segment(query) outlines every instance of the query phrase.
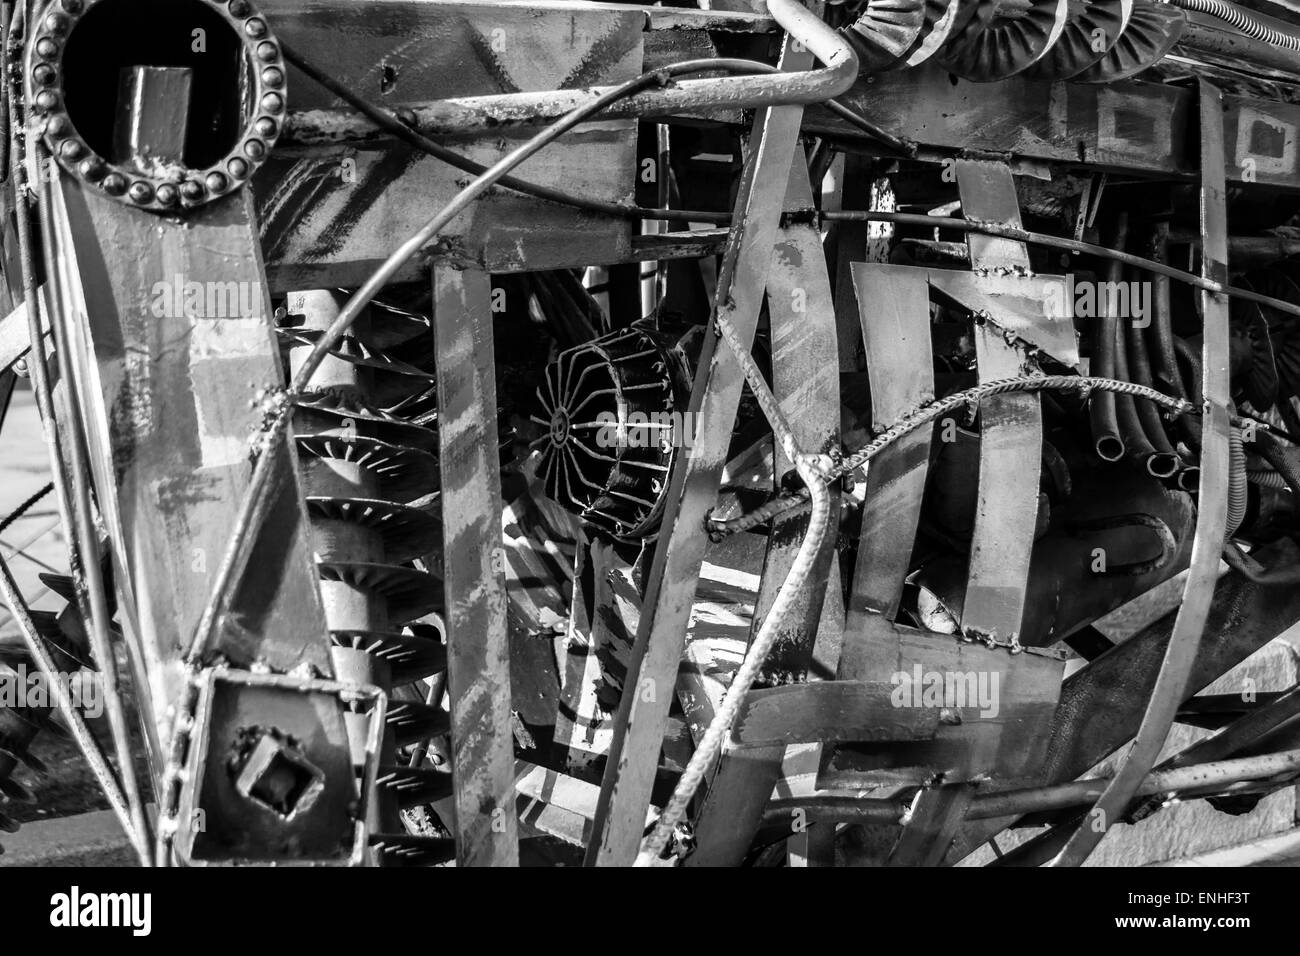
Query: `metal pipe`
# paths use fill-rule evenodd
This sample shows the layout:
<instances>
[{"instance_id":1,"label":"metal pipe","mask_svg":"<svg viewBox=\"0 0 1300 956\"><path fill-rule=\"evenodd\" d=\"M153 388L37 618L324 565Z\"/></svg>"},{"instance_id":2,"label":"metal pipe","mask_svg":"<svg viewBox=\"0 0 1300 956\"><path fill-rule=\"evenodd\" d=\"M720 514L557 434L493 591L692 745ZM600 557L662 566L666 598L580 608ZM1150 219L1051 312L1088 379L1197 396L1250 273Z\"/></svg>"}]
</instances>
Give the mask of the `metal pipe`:
<instances>
[{"instance_id":1,"label":"metal pipe","mask_svg":"<svg viewBox=\"0 0 1300 956\"><path fill-rule=\"evenodd\" d=\"M768 11L777 24L825 65L797 73L776 72L765 76L725 77L681 81L668 88L639 93L605 109L599 119L649 118L714 109L749 109L772 106L821 103L845 92L857 78L859 60L847 41L795 0L768 0ZM555 120L605 97L614 87L593 88L454 98L412 106L402 111L412 128L431 137L493 132ZM389 134L371 119L351 110L310 110L288 114L282 139L307 144L373 141Z\"/></svg>"},{"instance_id":2,"label":"metal pipe","mask_svg":"<svg viewBox=\"0 0 1300 956\"><path fill-rule=\"evenodd\" d=\"M1282 783L1300 773L1300 748L1271 754L1186 765L1167 766L1149 773L1140 783L1135 797L1174 796L1192 791L1213 795L1242 783L1267 780ZM975 794L964 818L969 821L1065 810L1093 803L1111 782L1112 777L1096 777L1044 786ZM906 808L896 801L825 790L807 796L771 801L764 810L763 825L770 827L787 822L794 811L803 810L810 822L899 825L905 820ZM1292 695L1276 714L1295 711L1298 695ZM1267 722L1276 726L1274 718Z\"/></svg>"},{"instance_id":3,"label":"metal pipe","mask_svg":"<svg viewBox=\"0 0 1300 956\"><path fill-rule=\"evenodd\" d=\"M1168 437L1158 410L1148 402L1134 400L1134 407L1148 442L1153 448L1153 454L1146 461L1147 471L1155 477L1166 478L1173 476L1181 465L1181 461ZM1144 332L1136 322L1130 321L1124 327L1126 349L1124 353L1125 377L1138 384L1155 388ZM1144 318L1150 326L1154 320L1149 312ZM1148 300L1148 309L1152 309L1152 303Z\"/></svg>"},{"instance_id":4,"label":"metal pipe","mask_svg":"<svg viewBox=\"0 0 1300 956\"><path fill-rule=\"evenodd\" d=\"M1238 782L1300 774L1300 749L1267 755L1242 758L1151 772L1141 782L1134 796L1145 797L1161 794L1174 795L1181 791L1226 787ZM1111 777L1100 777L1034 788L977 795L966 817L970 820L1023 815L1027 813L1059 810L1095 802L1111 782Z\"/></svg>"}]
</instances>

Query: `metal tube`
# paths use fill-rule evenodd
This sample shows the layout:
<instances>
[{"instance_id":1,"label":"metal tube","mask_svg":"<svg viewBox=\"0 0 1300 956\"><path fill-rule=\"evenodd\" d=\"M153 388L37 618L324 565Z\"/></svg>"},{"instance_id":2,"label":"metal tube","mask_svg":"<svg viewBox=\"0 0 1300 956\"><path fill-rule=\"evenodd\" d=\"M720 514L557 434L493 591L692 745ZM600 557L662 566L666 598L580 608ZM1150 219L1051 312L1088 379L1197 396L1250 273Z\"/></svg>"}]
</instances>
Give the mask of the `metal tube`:
<instances>
[{"instance_id":1,"label":"metal tube","mask_svg":"<svg viewBox=\"0 0 1300 956\"><path fill-rule=\"evenodd\" d=\"M1149 402L1135 400L1134 405L1144 433L1155 452L1146 462L1147 471L1155 477L1168 478L1175 474L1181 462L1165 431L1164 424L1157 409ZM1127 377L1138 384L1155 387L1144 332L1136 322L1128 322L1125 327L1126 348L1125 353ZM1150 325L1155 323L1150 312L1144 318ZM1152 303L1148 300L1148 309L1152 309Z\"/></svg>"},{"instance_id":2,"label":"metal tube","mask_svg":"<svg viewBox=\"0 0 1300 956\"><path fill-rule=\"evenodd\" d=\"M1242 758L1154 772L1147 775L1139 786L1135 796L1144 797L1190 790L1217 789L1242 781L1281 777L1300 773L1300 750L1290 750L1275 754ZM1094 803L1110 783L1112 778L1100 777L1041 787L977 795L967 815L967 819L987 819L1062 809Z\"/></svg>"},{"instance_id":3,"label":"metal tube","mask_svg":"<svg viewBox=\"0 0 1300 956\"><path fill-rule=\"evenodd\" d=\"M768 11L777 23L824 65L805 72L679 81L669 88L641 92L605 109L599 119L650 118L713 109L743 109L824 102L848 90L858 74L858 59L848 42L795 0L768 0ZM596 101L614 88L608 86L579 89L454 98L413 106L404 111L413 128L426 135L441 136L488 132L552 121ZM307 144L374 141L387 135L375 121L351 110L308 110L288 115L283 136L286 141Z\"/></svg>"}]
</instances>

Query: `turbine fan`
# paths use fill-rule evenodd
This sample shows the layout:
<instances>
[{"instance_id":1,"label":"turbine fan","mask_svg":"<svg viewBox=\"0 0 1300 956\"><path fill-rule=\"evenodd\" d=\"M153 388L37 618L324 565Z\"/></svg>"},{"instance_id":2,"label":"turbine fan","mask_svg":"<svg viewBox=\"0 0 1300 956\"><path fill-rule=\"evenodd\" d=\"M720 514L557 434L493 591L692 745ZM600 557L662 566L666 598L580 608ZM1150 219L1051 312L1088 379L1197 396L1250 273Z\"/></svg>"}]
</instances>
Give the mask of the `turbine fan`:
<instances>
[{"instance_id":1,"label":"turbine fan","mask_svg":"<svg viewBox=\"0 0 1300 956\"><path fill-rule=\"evenodd\" d=\"M1071 78L1077 82L1096 83L1108 83L1128 78L1149 68L1159 62L1179 40L1186 26L1186 15L1181 9L1165 4L1144 4L1136 5L1127 27L1111 50L1095 64Z\"/></svg>"},{"instance_id":2,"label":"turbine fan","mask_svg":"<svg viewBox=\"0 0 1300 956\"><path fill-rule=\"evenodd\" d=\"M864 10L852 24L841 31L858 54L861 73L879 72L900 64L918 41L926 24L929 5L926 0L869 0Z\"/></svg>"},{"instance_id":3,"label":"turbine fan","mask_svg":"<svg viewBox=\"0 0 1300 956\"><path fill-rule=\"evenodd\" d=\"M976 18L944 46L937 61L952 74L974 82L986 82L1003 79L1024 71L1045 56L1062 34L1066 23L1067 0L1007 0L997 6L991 20Z\"/></svg>"},{"instance_id":4,"label":"turbine fan","mask_svg":"<svg viewBox=\"0 0 1300 956\"><path fill-rule=\"evenodd\" d=\"M1116 45L1129 23L1133 12L1134 0L1068 0L1066 25L1059 39L1046 55L1024 73L1027 77L1052 81L1066 79L1084 71L1102 59Z\"/></svg>"}]
</instances>

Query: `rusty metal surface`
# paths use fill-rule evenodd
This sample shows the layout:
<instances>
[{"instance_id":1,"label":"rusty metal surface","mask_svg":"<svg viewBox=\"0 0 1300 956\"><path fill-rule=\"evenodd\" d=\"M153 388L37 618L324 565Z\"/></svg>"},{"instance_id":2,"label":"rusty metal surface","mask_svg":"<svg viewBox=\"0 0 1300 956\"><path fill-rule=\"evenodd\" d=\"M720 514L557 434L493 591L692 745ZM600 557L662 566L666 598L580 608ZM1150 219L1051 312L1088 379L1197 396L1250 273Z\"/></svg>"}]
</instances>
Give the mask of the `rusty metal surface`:
<instances>
[{"instance_id":1,"label":"rusty metal surface","mask_svg":"<svg viewBox=\"0 0 1300 956\"><path fill-rule=\"evenodd\" d=\"M664 522L671 534L660 538L649 577L631 666L612 741L587 860L589 864L629 864L635 856L677 670L682 654L686 626L704 552L703 522L714 503L744 377L734 356L710 334L706 336L690 408L697 422L693 452L673 470ZM735 220L719 279L715 309L726 310L731 322L748 343L754 334L779 224L779 216L803 107L793 106L764 109L756 119L751 144L752 155L737 199ZM782 63L800 64L809 54L792 53L787 39Z\"/></svg>"},{"instance_id":2,"label":"rusty metal surface","mask_svg":"<svg viewBox=\"0 0 1300 956\"><path fill-rule=\"evenodd\" d=\"M125 562L119 584L137 597L136 617L160 718L164 702L179 697L180 658L205 608L212 579L224 550L231 510L242 499L250 477L250 437L261 422L260 400L282 381L271 332L270 310L248 195L242 193L207 207L185 223L173 223L124 207L68 181L62 189L85 300L96 304L83 318L99 375L96 392L83 395L101 487L117 489L104 518ZM266 531L254 539L255 569L235 587L217 648L239 664L261 660L287 670L306 662L329 674L328 652L321 638L323 621L306 539L306 523L292 455L279 465L278 493L270 496ZM196 315L186 315L187 289L200 291Z\"/></svg>"},{"instance_id":3,"label":"rusty metal surface","mask_svg":"<svg viewBox=\"0 0 1300 956\"><path fill-rule=\"evenodd\" d=\"M487 273L441 265L434 267L434 337L437 353L440 461L444 528L444 584L447 604L448 686L451 703L455 805L454 826L459 866L517 865L518 858L508 640L501 521L500 479L497 460L496 393L490 296Z\"/></svg>"},{"instance_id":4,"label":"rusty metal surface","mask_svg":"<svg viewBox=\"0 0 1300 956\"><path fill-rule=\"evenodd\" d=\"M791 426L794 441L804 452L822 454L837 448L839 435L839 387L834 304L819 235L810 223L797 221L781 228L765 286L773 352L773 393ZM787 748L780 742L759 752L749 749L737 756L726 743L696 823L698 839L709 848L696 855L691 865L734 865L742 859L761 821L758 816L780 777ZM827 589L838 587L838 573L831 574L835 540L829 536L819 556L812 585L798 597L767 659L763 678L770 683L794 682L804 690L815 669L814 655ZM810 514L797 514L774 522L769 537L749 633L752 644L792 566L809 527ZM784 211L796 214L812 211L813 197L806 170L792 162L785 194ZM778 485L793 466L779 447L773 454L774 476ZM817 743L815 736L802 742Z\"/></svg>"}]
</instances>

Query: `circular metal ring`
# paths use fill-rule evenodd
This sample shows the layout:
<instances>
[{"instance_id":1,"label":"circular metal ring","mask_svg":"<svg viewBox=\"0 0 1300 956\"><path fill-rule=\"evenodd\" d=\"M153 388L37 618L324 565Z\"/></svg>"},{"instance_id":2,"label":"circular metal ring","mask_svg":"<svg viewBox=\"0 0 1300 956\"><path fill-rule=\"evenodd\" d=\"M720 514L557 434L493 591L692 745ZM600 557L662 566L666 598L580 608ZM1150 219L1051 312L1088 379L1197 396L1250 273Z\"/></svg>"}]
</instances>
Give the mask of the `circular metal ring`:
<instances>
[{"instance_id":1,"label":"circular metal ring","mask_svg":"<svg viewBox=\"0 0 1300 956\"><path fill-rule=\"evenodd\" d=\"M220 15L236 34L250 65L254 105L233 147L215 163L199 170L175 162L161 166L156 173L147 173L126 163L115 163L95 152L78 132L67 110L63 86L65 53L69 39L90 10L106 0L51 0L38 17L28 46L26 78L34 115L44 119L44 139L53 156L70 175L127 205L163 214L201 206L237 190L265 160L281 131L287 107L286 94L287 71L279 43L275 40L265 17L258 13L249 0L196 0Z\"/></svg>"}]
</instances>

